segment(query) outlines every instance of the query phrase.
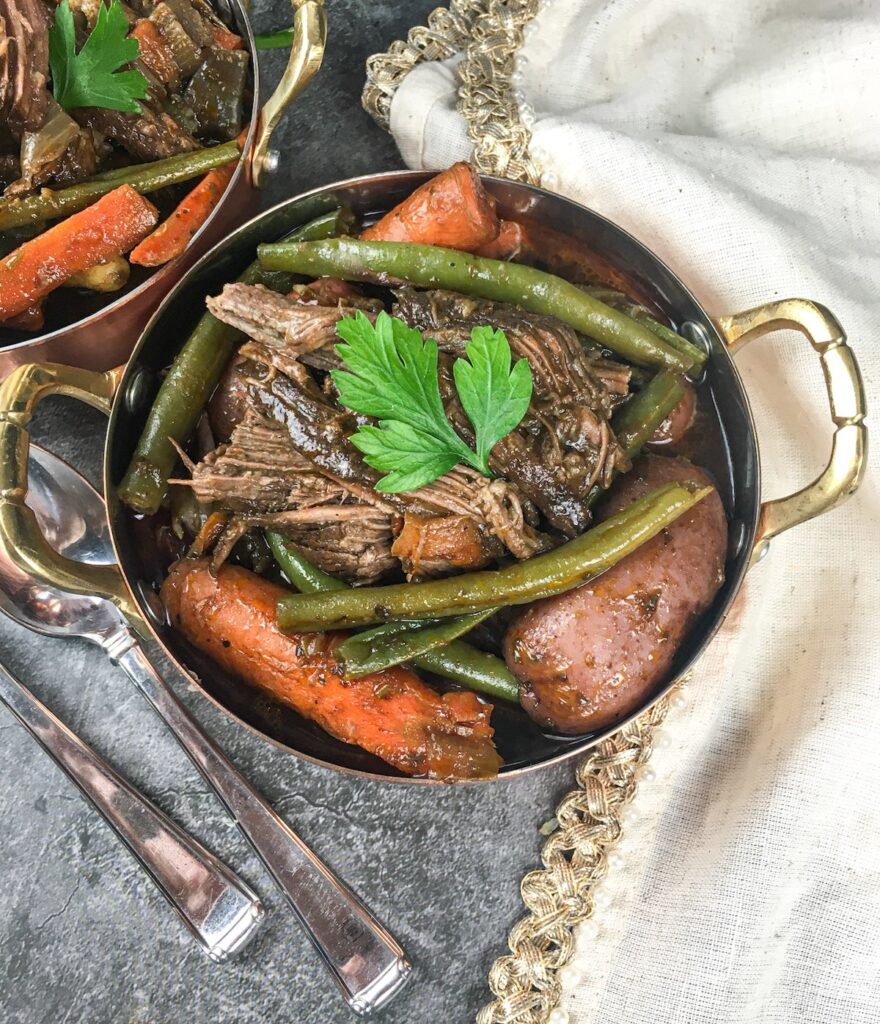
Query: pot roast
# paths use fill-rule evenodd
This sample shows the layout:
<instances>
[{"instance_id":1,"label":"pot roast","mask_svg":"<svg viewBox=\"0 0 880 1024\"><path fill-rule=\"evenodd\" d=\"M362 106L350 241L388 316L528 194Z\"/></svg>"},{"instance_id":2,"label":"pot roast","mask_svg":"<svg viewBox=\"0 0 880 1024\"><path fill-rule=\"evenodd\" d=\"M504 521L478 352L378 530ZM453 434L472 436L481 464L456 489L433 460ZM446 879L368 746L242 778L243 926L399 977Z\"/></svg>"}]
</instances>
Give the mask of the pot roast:
<instances>
[{"instance_id":1,"label":"pot roast","mask_svg":"<svg viewBox=\"0 0 880 1024\"><path fill-rule=\"evenodd\" d=\"M381 304L348 285L324 280L285 296L258 285L230 284L206 302L213 315L249 337L211 404L211 424L222 443L192 466L188 485L202 508L228 514L224 535L214 543L215 570L247 529L268 528L285 535L313 564L352 583L369 583L402 571L412 580L486 567L501 558L526 559L584 531L590 520L591 491L607 487L614 473L629 466L608 419L628 390L631 369L610 359L561 322L500 303L484 302L450 292L397 290L394 314L439 343L441 393L449 420L467 443L472 443L471 426L457 398L451 375L452 361L463 353L473 327L488 323L504 329L514 355L529 360L535 386L529 412L519 427L495 447L490 463L494 480L461 465L413 493L387 494L374 490L381 474L369 466L348 438L368 420L340 406L329 371L342 365L335 351L337 322L360 311L371 319Z\"/></svg>"}]
</instances>

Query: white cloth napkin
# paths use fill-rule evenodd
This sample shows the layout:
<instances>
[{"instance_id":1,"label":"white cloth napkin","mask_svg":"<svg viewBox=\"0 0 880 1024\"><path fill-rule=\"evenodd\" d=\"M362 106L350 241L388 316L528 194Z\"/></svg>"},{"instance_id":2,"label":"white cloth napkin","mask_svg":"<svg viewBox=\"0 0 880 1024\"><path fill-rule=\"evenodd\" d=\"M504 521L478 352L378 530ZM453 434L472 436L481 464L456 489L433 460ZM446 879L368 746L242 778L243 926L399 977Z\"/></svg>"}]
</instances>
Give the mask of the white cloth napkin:
<instances>
[{"instance_id":1,"label":"white cloth napkin","mask_svg":"<svg viewBox=\"0 0 880 1024\"><path fill-rule=\"evenodd\" d=\"M670 744L655 755L656 777L643 783L593 920L579 930L576 960L562 973L566 997L557 1019L577 1022L872 1024L880 1018L880 507L875 456L859 495L841 508L774 541L769 557L750 574L741 601L663 730ZM559 191L594 208L635 234L671 265L713 313L736 311L779 296L807 296L829 305L845 326L866 378L869 406L877 404L880 347L880 3L854 0L551 0L532 25L520 56L521 88L534 110L533 153ZM830 421L817 358L803 338L791 331L757 341L738 358L758 422L767 498L788 493L816 475L828 457ZM393 100L391 128L408 165L438 169L469 154L463 123L456 111L455 59L414 69Z\"/></svg>"}]
</instances>

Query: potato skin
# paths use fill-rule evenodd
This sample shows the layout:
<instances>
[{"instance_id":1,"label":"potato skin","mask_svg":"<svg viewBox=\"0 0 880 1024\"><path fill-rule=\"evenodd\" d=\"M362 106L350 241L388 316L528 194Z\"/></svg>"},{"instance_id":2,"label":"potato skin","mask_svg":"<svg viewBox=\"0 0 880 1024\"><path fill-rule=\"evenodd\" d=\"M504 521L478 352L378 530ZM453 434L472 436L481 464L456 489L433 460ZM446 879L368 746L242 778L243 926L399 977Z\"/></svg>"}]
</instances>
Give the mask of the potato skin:
<instances>
[{"instance_id":1,"label":"potato skin","mask_svg":"<svg viewBox=\"0 0 880 1024\"><path fill-rule=\"evenodd\" d=\"M586 733L616 722L638 707L668 672L675 653L696 617L710 605L723 581L727 542L727 523L721 499L715 491L677 521L598 579L566 594L533 603L513 620L504 639L507 664L520 682L522 705L539 726L568 734ZM711 483L705 473L684 460L648 454L637 461L632 471L615 484L602 510L602 516L612 515L655 488L672 481Z\"/></svg>"}]
</instances>

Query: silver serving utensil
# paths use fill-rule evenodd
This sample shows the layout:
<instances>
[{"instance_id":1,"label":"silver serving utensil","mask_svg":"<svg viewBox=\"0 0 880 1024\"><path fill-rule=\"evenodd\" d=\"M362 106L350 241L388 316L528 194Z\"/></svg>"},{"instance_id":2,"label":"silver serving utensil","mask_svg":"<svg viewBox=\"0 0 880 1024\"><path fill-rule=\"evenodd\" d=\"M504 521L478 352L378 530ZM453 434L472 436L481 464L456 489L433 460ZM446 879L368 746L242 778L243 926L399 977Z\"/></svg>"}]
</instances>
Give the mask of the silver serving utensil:
<instances>
[{"instance_id":1,"label":"silver serving utensil","mask_svg":"<svg viewBox=\"0 0 880 1024\"><path fill-rule=\"evenodd\" d=\"M242 949L250 940L265 915L258 897L210 852L181 829L72 732L16 678L0 664L0 699L48 754L61 767L139 861L211 959L219 964ZM0 565L0 587L6 583ZM5 606L5 594L1 595L0 606Z\"/></svg>"},{"instance_id":2,"label":"silver serving utensil","mask_svg":"<svg viewBox=\"0 0 880 1024\"><path fill-rule=\"evenodd\" d=\"M99 645L126 673L157 712L223 802L286 897L353 1011L364 1015L386 1004L406 981L411 969L400 946L351 892L270 807L182 705L168 684L157 674L138 645L138 639L114 604L108 599L54 592L25 576L28 586L16 590L14 617L32 629L45 635L82 637ZM49 544L67 557L90 564L113 564L114 558L103 500L80 474L56 457L32 444L30 450L28 501ZM3 561L0 571L17 571Z\"/></svg>"},{"instance_id":3,"label":"silver serving utensil","mask_svg":"<svg viewBox=\"0 0 880 1024\"><path fill-rule=\"evenodd\" d=\"M220 861L141 794L57 718L25 686L0 664L0 700L77 786L142 865L211 959L220 963L246 946L265 915L258 897ZM92 628L92 601L35 583L0 555L0 609L11 618L31 628L38 622L42 632L68 632L78 627ZM64 487L68 466L39 449L31 449L31 470L36 479L45 479L47 473L57 473L58 485ZM55 536L62 549L78 548L85 537L78 511L73 508L71 536Z\"/></svg>"}]
</instances>

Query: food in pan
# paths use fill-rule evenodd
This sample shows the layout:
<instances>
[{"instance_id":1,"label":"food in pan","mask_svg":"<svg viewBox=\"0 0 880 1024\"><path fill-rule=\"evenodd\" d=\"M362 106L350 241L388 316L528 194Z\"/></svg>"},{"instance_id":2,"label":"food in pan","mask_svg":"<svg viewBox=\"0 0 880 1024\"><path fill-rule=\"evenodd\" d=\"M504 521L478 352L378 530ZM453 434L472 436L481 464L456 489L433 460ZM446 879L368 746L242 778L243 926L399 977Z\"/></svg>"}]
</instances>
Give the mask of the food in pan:
<instances>
[{"instance_id":1,"label":"food in pan","mask_svg":"<svg viewBox=\"0 0 880 1024\"><path fill-rule=\"evenodd\" d=\"M709 608L724 579L727 523L721 499L706 468L681 454L699 452L699 378L706 355L598 268L593 272L568 240L541 257L545 228L498 218L493 201L469 166L461 163L436 177L360 234L348 211L333 211L277 243L263 245L240 278L206 297L206 310L165 375L118 493L121 503L151 527L166 558L161 593L170 627L236 679L408 774L448 780L494 776L502 763L493 745L492 705L520 705L540 728L559 734L584 734L621 721L661 687L697 618ZM585 271L558 275L559 261Z\"/></svg>"},{"instance_id":2,"label":"food in pan","mask_svg":"<svg viewBox=\"0 0 880 1024\"><path fill-rule=\"evenodd\" d=\"M130 4L115 0L0 0L0 272L3 277L0 342L20 340L21 334L59 326L96 307L95 294L107 295L143 280L150 271L180 255L222 197L239 156L244 107L250 86L249 55L206 0L137 0ZM134 194L143 197L138 213L118 223ZM64 285L65 294L51 294Z\"/></svg>"}]
</instances>

